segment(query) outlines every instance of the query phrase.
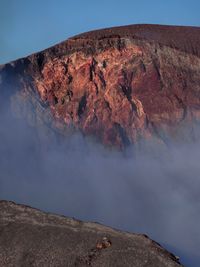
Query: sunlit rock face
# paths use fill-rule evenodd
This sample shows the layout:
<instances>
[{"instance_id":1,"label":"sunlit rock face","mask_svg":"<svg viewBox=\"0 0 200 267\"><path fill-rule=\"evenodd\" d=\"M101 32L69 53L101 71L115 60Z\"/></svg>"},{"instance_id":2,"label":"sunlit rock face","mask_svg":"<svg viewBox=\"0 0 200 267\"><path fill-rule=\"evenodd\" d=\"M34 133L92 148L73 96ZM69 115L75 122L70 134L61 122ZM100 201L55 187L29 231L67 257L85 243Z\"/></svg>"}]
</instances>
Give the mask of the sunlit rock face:
<instances>
[{"instance_id":1,"label":"sunlit rock face","mask_svg":"<svg viewBox=\"0 0 200 267\"><path fill-rule=\"evenodd\" d=\"M5 88L16 86L11 98L15 106L18 99L22 102L20 112L26 115L33 124L47 124L63 134L67 129L80 130L84 135L93 136L106 145L122 148L130 144L137 144L142 140L155 140L161 143L167 143L168 138L177 138L180 134L181 129L192 122L198 124L200 113L200 27L183 27L148 25L134 25L90 32L77 36L44 51L1 67L1 99ZM35 115L28 115L27 106L35 108ZM188 137L190 139L196 138L191 126Z\"/></svg>"}]
</instances>

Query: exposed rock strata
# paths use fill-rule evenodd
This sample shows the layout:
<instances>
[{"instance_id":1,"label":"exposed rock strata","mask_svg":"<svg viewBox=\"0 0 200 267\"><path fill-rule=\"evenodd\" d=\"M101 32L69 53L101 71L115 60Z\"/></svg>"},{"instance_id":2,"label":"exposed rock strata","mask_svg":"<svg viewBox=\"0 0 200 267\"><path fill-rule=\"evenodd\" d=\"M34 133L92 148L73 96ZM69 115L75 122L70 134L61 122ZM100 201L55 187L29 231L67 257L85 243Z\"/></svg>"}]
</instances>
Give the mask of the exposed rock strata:
<instances>
[{"instance_id":1,"label":"exposed rock strata","mask_svg":"<svg viewBox=\"0 0 200 267\"><path fill-rule=\"evenodd\" d=\"M150 25L134 25L91 32L76 36L64 42L44 51L3 66L0 72L2 83L0 87L1 92L9 83L11 87L15 85L16 92L15 99L22 99L26 106L28 101L35 109L40 122L46 119L53 127L61 132L65 129L78 129L84 134L94 136L107 145L115 145L119 147L123 147L132 143L137 143L143 139L155 139L160 142L167 143L167 137L178 137L182 128L190 122L199 123L200 114L200 27L181 27ZM190 138L194 138L191 127ZM54 119L52 123L51 115Z\"/></svg>"}]
</instances>

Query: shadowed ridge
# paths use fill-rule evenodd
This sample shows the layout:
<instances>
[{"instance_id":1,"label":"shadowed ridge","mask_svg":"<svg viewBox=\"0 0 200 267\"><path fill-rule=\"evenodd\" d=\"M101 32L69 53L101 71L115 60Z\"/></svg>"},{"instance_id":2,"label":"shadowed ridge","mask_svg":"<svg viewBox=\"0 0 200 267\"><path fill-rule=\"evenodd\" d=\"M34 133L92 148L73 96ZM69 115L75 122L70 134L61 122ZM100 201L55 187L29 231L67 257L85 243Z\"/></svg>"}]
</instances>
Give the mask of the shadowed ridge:
<instances>
[{"instance_id":1,"label":"shadowed ridge","mask_svg":"<svg viewBox=\"0 0 200 267\"><path fill-rule=\"evenodd\" d=\"M95 40L99 40L116 37L121 38L127 38L125 37L136 39L143 39L156 42L164 45L179 49L185 52L200 56L200 27L184 26L172 26L149 24L137 24L135 25L131 25L116 27L108 28L97 30L91 31L77 35L69 39L70 40L86 39Z\"/></svg>"},{"instance_id":2,"label":"shadowed ridge","mask_svg":"<svg viewBox=\"0 0 200 267\"><path fill-rule=\"evenodd\" d=\"M184 52L192 54L200 57L200 27L188 26L171 26L151 24L133 24L135 25L120 26L94 30L79 34L71 37L63 41L45 49L41 51L36 52L24 58L29 60L34 61L37 57L41 62L41 57L52 57L56 55L60 56L74 52L81 49L81 47L92 46L93 42L101 41L104 39L112 39L129 38L141 40L145 40L178 49ZM14 63L23 59L22 57L13 61ZM0 70L6 65L5 64L0 65Z\"/></svg>"}]
</instances>

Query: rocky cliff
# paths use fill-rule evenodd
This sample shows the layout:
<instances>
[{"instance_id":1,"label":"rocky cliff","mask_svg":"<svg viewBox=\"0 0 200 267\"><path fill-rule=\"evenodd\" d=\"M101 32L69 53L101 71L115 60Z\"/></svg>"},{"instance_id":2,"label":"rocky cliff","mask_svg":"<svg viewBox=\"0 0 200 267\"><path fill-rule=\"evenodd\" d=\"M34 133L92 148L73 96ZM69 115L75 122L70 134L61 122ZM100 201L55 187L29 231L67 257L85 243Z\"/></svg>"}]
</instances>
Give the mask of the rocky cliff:
<instances>
[{"instance_id":1,"label":"rocky cliff","mask_svg":"<svg viewBox=\"0 0 200 267\"><path fill-rule=\"evenodd\" d=\"M0 266L4 266L8 267L15 266L44 266L60 267L65 266L86 266L101 267L112 266L119 267L124 266L145 267L176 267L181 266L177 258L165 250L161 246L144 235L121 232L95 223L86 223L65 217L47 213L22 205L16 205L14 202L0 201Z\"/></svg>"},{"instance_id":2,"label":"rocky cliff","mask_svg":"<svg viewBox=\"0 0 200 267\"><path fill-rule=\"evenodd\" d=\"M41 52L2 66L0 72L0 102L5 103L5 95L10 95L15 107L18 99L21 101L20 112L28 117L34 125L42 122L57 131L64 133L65 129L80 130L84 135L94 136L104 144L113 146L123 147L130 144L135 144L144 139L155 139L162 143L167 143L168 138L179 136L182 128L190 122L199 124L200 115L200 27L184 27L149 25L133 25L90 32L73 37L62 43ZM35 114L28 116L27 106L35 109ZM191 126L190 131L190 138L194 138L194 134Z\"/></svg>"}]
</instances>

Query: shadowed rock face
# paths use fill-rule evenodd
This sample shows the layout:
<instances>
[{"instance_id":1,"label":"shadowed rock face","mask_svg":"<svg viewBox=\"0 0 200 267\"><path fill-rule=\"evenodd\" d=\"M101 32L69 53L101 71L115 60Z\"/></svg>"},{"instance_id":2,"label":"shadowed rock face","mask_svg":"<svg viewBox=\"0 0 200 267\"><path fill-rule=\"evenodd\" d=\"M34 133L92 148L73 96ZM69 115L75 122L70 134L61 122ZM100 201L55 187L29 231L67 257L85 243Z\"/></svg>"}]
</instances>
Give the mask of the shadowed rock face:
<instances>
[{"instance_id":1,"label":"shadowed rock face","mask_svg":"<svg viewBox=\"0 0 200 267\"><path fill-rule=\"evenodd\" d=\"M4 93L9 91L12 95L12 102L21 101L20 113L25 115L29 114L30 107L34 108L36 114L28 116L33 124L43 123L63 133L68 129L78 129L84 134L94 136L106 145L116 146L121 148L132 143L136 144L142 139L155 139L162 143L167 143L167 137L177 137L184 126L189 122L199 123L200 113L200 27L184 27L149 25L133 25L90 32L77 36L44 51L1 67L0 76L1 74L0 97L4 103ZM190 138L195 138L192 132ZM14 85L15 91L11 93Z\"/></svg>"},{"instance_id":2,"label":"shadowed rock face","mask_svg":"<svg viewBox=\"0 0 200 267\"><path fill-rule=\"evenodd\" d=\"M97 266L101 267L106 266L110 266L159 267L176 267L180 266L175 256L163 249L161 246L144 235L126 233L117 231L107 227L94 223L86 223L65 217L42 212L23 205L16 205L14 202L0 201L0 266L53 266Z\"/></svg>"}]
</instances>

